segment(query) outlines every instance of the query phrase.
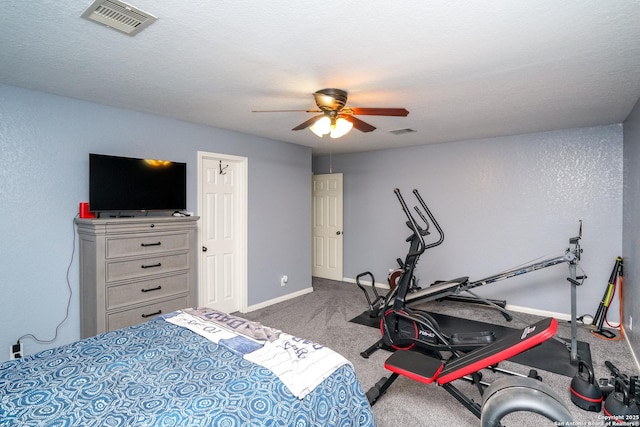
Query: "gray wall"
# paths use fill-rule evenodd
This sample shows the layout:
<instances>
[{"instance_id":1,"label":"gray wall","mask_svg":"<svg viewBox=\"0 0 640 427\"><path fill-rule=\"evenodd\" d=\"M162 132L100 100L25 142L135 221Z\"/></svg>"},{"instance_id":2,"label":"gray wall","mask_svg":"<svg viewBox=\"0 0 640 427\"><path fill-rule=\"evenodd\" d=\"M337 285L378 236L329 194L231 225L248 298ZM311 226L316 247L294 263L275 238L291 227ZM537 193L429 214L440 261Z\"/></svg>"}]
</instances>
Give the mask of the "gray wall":
<instances>
[{"instance_id":1,"label":"gray wall","mask_svg":"<svg viewBox=\"0 0 640 427\"><path fill-rule=\"evenodd\" d=\"M394 187L400 187L412 207L411 189L418 188L444 230L446 239L442 245L426 252L418 264L417 275L424 286L434 281L464 276L477 280L533 260L561 254L568 246L568 239L578 233L578 220L583 220L584 227L582 267L589 277L578 292L578 313L595 313L615 261L622 248L622 184L623 144L622 125L607 126L362 153L332 156L332 170L344 174L344 276L353 279L360 272L371 270L379 282L385 282L388 269L395 267L395 259L406 255L408 230L404 224L405 219L393 192ZM487 297L505 299L513 305L559 313L570 313L570 288L567 281L568 268L563 264L479 288L477 292ZM314 160L314 173L328 173L330 158L320 157ZM612 309L610 319L616 320L618 311Z\"/></svg>"},{"instance_id":2,"label":"gray wall","mask_svg":"<svg viewBox=\"0 0 640 427\"><path fill-rule=\"evenodd\" d=\"M640 258L638 247L640 240L640 224L639 220L640 202L640 100L624 124L624 168L623 249L624 275L624 301L623 308L625 329L635 354L640 356L640 335L638 331L640 327L640 294L638 290L640 282L640 266L638 262ZM635 320L630 326L630 318Z\"/></svg>"},{"instance_id":3,"label":"gray wall","mask_svg":"<svg viewBox=\"0 0 640 427\"><path fill-rule=\"evenodd\" d=\"M20 336L30 333L42 339L53 340L56 325L64 318L68 300L67 279L73 292L68 320L61 326L57 339L48 344L37 344L31 339L24 340L26 354L79 339L78 290L78 264L73 224L79 202L88 200L88 152L137 157L164 158L188 163L188 210L197 210L197 151L207 151L248 157L249 172L248 258L249 306L311 287L311 152L308 148L160 117L76 100L0 84L0 230L0 350L0 361L8 359L7 347ZM280 285L280 276L289 275L289 283L284 289Z\"/></svg>"}]
</instances>

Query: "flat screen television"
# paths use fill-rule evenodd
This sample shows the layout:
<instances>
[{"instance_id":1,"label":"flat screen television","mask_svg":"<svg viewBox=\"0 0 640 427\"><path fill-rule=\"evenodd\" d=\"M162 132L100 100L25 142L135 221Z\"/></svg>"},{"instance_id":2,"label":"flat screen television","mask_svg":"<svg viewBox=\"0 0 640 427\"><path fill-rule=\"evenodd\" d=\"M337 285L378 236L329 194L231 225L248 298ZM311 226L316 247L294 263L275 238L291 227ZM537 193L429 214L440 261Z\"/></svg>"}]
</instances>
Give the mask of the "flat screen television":
<instances>
[{"instance_id":1,"label":"flat screen television","mask_svg":"<svg viewBox=\"0 0 640 427\"><path fill-rule=\"evenodd\" d=\"M186 209L186 163L123 157L89 153L90 174L89 181L89 207L92 212L111 211L173 211Z\"/></svg>"}]
</instances>

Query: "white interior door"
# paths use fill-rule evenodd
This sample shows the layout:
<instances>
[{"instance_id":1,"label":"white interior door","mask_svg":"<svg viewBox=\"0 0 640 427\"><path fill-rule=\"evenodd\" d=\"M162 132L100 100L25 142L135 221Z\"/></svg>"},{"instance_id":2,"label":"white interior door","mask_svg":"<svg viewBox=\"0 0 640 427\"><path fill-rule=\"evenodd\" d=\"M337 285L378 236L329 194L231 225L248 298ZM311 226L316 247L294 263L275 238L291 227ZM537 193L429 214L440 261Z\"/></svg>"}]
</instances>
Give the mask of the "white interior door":
<instances>
[{"instance_id":1,"label":"white interior door","mask_svg":"<svg viewBox=\"0 0 640 427\"><path fill-rule=\"evenodd\" d=\"M247 247L246 243L247 227L247 159L243 157L229 156L212 153L199 152L199 187L200 243L199 305L212 308L229 313L247 310Z\"/></svg>"},{"instance_id":2,"label":"white interior door","mask_svg":"<svg viewBox=\"0 0 640 427\"><path fill-rule=\"evenodd\" d=\"M319 174L313 176L313 205L312 209L313 215L313 259L312 272L313 276L336 280L343 280L343 174Z\"/></svg>"}]
</instances>

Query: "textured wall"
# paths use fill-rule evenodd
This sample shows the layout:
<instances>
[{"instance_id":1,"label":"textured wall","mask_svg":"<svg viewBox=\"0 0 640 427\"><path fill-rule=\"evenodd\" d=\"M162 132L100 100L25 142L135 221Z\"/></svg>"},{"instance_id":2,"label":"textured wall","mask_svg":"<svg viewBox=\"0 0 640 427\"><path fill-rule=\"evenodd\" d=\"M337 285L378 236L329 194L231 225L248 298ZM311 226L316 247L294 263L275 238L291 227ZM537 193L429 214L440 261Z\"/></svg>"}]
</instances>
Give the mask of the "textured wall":
<instances>
[{"instance_id":1,"label":"textured wall","mask_svg":"<svg viewBox=\"0 0 640 427\"><path fill-rule=\"evenodd\" d=\"M623 228L624 294L624 324L636 356L640 356L640 303L640 294L639 290L640 284L640 253L638 248L640 240L640 223L639 219L640 203L640 100L624 124L624 201ZM630 326L630 317L635 321Z\"/></svg>"},{"instance_id":2,"label":"textured wall","mask_svg":"<svg viewBox=\"0 0 640 427\"><path fill-rule=\"evenodd\" d=\"M398 186L408 197L413 188L419 189L446 233L443 245L425 252L420 261L416 274L425 285L435 280L466 276L477 280L538 258L561 254L578 230L578 220L583 220L584 228L582 265L589 278L579 290L578 313L594 313L600 300L616 257L621 253L622 225L622 125L598 127L355 154L332 156L332 171L344 173L345 277L352 278L366 270L373 271L378 281L385 281L388 268L395 267L395 257L405 257L407 246L404 240L408 233L403 215L392 189ZM568 270L564 264L479 288L478 292L487 297L506 299L510 304L561 313L570 313L570 290L567 282ZM326 173L329 169L329 157L314 158L314 173ZM611 319L615 320L618 313L612 312Z\"/></svg>"},{"instance_id":3,"label":"textured wall","mask_svg":"<svg viewBox=\"0 0 640 427\"><path fill-rule=\"evenodd\" d=\"M0 225L1 229L0 252L0 350L0 361L6 359L8 345L24 334L31 333L46 339L53 339L55 326L64 318L68 297L66 278L69 264L69 283L73 291L69 320L61 326L58 340L48 345L37 345L31 340L24 340L26 353L72 341L79 337L77 253L70 265L74 243L73 219L77 212L79 202L88 200L88 152L138 157L165 158L188 163L188 208L194 212L197 208L196 195L197 151L208 151L248 157L249 177L248 253L249 306L311 287L311 281L311 188L311 152L308 148L135 112L70 99L0 84ZM290 280L286 288L280 287L280 276L288 273Z\"/></svg>"}]
</instances>

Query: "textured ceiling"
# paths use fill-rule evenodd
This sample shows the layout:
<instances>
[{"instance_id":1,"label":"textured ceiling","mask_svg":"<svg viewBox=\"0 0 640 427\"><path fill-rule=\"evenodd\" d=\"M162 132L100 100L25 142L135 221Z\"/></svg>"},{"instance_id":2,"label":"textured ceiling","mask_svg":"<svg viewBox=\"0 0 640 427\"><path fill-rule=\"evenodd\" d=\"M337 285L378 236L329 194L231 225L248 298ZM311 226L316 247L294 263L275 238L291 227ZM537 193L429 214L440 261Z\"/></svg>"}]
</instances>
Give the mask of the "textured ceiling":
<instances>
[{"instance_id":1,"label":"textured ceiling","mask_svg":"<svg viewBox=\"0 0 640 427\"><path fill-rule=\"evenodd\" d=\"M0 83L166 116L312 147L315 153L343 153L607 124L623 122L640 96L640 1L580 0L395 1L365 0L306 2L281 1L129 0L131 4L159 18L134 38L80 17L92 0L0 0ZM353 130L342 139L319 138L307 130L290 130L312 116L305 112L251 113L263 109L314 109L313 91L330 86L349 91L348 107L407 107L409 117L358 116L378 129L368 134ZM417 132L397 135L389 132L409 128Z\"/></svg>"}]
</instances>

